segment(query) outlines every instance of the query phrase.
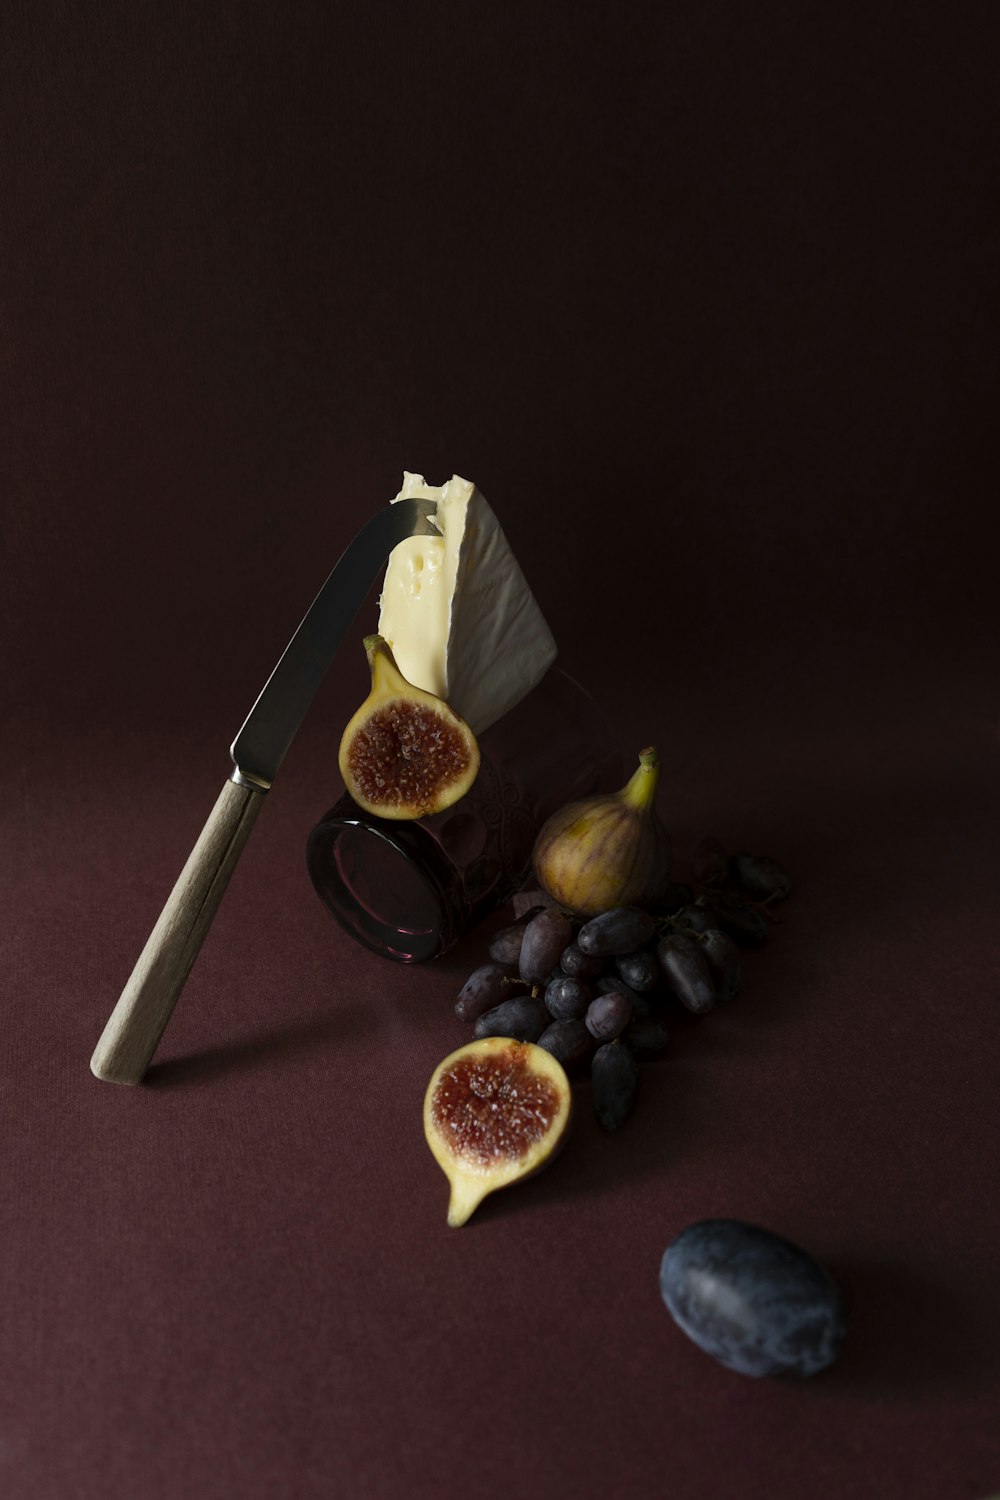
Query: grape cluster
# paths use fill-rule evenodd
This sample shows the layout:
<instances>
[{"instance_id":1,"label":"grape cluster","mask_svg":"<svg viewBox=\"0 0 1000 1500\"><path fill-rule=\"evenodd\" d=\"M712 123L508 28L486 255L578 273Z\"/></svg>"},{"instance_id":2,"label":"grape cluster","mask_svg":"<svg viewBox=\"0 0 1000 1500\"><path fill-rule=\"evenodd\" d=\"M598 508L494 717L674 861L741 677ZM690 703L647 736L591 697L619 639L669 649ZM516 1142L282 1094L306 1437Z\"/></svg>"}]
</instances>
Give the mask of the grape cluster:
<instances>
[{"instance_id":1,"label":"grape cluster","mask_svg":"<svg viewBox=\"0 0 1000 1500\"><path fill-rule=\"evenodd\" d=\"M718 838L703 838L694 853L692 883L672 884L657 911L619 906L583 920L548 904L530 904L513 923L497 932L489 944L489 961L476 968L462 987L455 1007L458 1018L473 1023L476 1039L499 1036L537 1044L551 1053L569 1071L589 1066L595 1115L605 1130L616 1130L632 1113L639 1089L639 1062L662 1053L670 1041L669 1008L676 1003L698 1016L737 996L742 984L741 949L760 947L767 939L772 904L790 894L792 880L778 862L765 855L729 854Z\"/></svg>"}]
</instances>

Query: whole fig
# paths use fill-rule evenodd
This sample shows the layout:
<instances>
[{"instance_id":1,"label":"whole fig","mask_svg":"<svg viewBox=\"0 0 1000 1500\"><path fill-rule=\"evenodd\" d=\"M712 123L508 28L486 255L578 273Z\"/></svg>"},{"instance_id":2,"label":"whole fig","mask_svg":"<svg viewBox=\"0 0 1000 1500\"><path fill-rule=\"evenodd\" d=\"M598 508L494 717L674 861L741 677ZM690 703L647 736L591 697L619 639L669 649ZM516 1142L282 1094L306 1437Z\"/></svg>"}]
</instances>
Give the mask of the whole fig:
<instances>
[{"instance_id":1,"label":"whole fig","mask_svg":"<svg viewBox=\"0 0 1000 1500\"><path fill-rule=\"evenodd\" d=\"M538 833L533 852L533 865L539 886L561 907L586 917L612 908L653 906L662 899L670 881L671 857L669 837L654 808L661 761L654 746L640 751L638 768L620 792L574 801L551 815Z\"/></svg>"}]
</instances>

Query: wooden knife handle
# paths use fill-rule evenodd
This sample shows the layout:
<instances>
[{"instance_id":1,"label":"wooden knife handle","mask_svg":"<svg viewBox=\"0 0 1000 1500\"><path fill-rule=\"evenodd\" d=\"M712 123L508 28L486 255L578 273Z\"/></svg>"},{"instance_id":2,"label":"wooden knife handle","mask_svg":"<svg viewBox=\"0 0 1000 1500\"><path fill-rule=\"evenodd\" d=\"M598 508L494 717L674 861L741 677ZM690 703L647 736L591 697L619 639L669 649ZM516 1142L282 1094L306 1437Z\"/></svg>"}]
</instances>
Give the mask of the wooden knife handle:
<instances>
[{"instance_id":1,"label":"wooden knife handle","mask_svg":"<svg viewBox=\"0 0 1000 1500\"><path fill-rule=\"evenodd\" d=\"M106 1025L91 1060L91 1071L101 1080L137 1085L142 1079L209 928L264 799L264 792L229 780L224 787L152 931L130 977Z\"/></svg>"}]
</instances>

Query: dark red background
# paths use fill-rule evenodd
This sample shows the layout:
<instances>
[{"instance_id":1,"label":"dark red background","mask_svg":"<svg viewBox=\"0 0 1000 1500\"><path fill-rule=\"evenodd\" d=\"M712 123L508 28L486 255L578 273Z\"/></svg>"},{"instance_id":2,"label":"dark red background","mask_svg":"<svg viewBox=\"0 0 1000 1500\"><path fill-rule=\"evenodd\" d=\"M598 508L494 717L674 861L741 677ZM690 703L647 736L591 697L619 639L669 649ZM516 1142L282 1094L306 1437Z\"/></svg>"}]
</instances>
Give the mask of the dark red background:
<instances>
[{"instance_id":1,"label":"dark red background","mask_svg":"<svg viewBox=\"0 0 1000 1500\"><path fill-rule=\"evenodd\" d=\"M979 1500L1000 1487L998 1438L997 914L996 7L984 5L468 4L20 4L0 22L3 552L0 1299L0 1487L10 1500L469 1496L853 1494ZM367 514L395 493L403 467L475 478L494 505L559 639L562 659L613 711L625 759L655 740L666 760L661 805L683 861L699 831L779 855L797 875L797 893L735 1006L679 1029L625 1130L603 1137L581 1087L574 1140L550 1172L486 1204L462 1232L445 1228L446 1184L422 1140L419 1105L433 1065L468 1036L450 1010L459 982L485 951L481 932L437 965L406 971L351 946L313 896L304 870L305 833L338 792L335 744L366 683L359 646L346 646L283 769L144 1087L99 1085L87 1069L92 1047L228 768L226 747L312 593ZM714 1365L671 1324L656 1289L661 1250L685 1224L715 1214L750 1218L801 1242L851 1284L853 1328L839 1365L805 1385L746 1381Z\"/></svg>"}]
</instances>

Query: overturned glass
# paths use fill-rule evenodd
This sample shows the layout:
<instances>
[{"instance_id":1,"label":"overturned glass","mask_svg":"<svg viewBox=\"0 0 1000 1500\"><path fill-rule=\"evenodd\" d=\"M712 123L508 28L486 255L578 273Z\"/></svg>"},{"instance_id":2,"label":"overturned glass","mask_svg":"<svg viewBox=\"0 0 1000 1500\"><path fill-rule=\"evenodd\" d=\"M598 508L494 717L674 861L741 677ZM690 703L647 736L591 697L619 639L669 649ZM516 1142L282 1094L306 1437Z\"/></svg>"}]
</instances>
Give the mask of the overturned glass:
<instances>
[{"instance_id":1,"label":"overturned glass","mask_svg":"<svg viewBox=\"0 0 1000 1500\"><path fill-rule=\"evenodd\" d=\"M551 668L535 689L479 737L481 765L472 789L448 810L416 821L384 819L364 811L346 793L309 833L306 865L317 893L346 932L373 951L403 963L439 957L486 914L522 887L529 873L533 844L540 826L550 814L574 799L616 790L621 783L621 759L597 703L581 685L559 668Z\"/></svg>"}]
</instances>

